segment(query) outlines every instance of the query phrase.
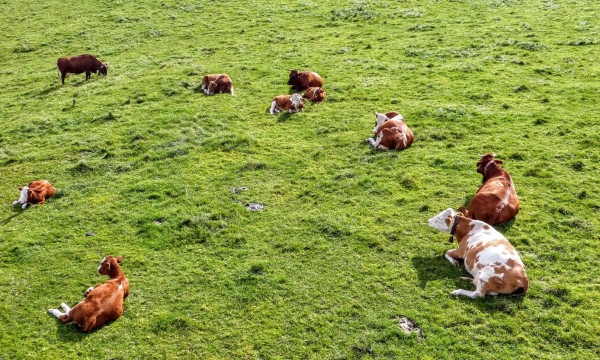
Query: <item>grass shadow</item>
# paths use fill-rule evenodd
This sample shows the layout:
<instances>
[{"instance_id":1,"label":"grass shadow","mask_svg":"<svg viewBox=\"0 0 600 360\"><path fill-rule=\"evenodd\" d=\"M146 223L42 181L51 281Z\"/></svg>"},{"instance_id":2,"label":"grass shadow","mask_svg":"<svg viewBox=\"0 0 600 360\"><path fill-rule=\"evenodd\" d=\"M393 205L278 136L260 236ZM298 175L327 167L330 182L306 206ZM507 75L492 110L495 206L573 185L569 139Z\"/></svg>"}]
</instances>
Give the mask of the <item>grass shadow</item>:
<instances>
[{"instance_id":1,"label":"grass shadow","mask_svg":"<svg viewBox=\"0 0 600 360\"><path fill-rule=\"evenodd\" d=\"M73 323L66 323L68 324L63 323L53 315L48 313L48 316L52 317L56 324L56 334L59 339L63 341L75 342L79 342L85 338L88 334L81 331L77 325Z\"/></svg>"},{"instance_id":2,"label":"grass shadow","mask_svg":"<svg viewBox=\"0 0 600 360\"><path fill-rule=\"evenodd\" d=\"M479 310L491 313L504 313L508 315L516 315L526 309L524 305L524 300L525 296L518 296L506 294L498 294L500 295L493 296L489 295L484 298L481 297L474 299L464 296L460 296L456 297L456 300L473 303ZM459 280L460 282L456 289L461 288L467 290L474 290L475 287L469 281Z\"/></svg>"},{"instance_id":3,"label":"grass shadow","mask_svg":"<svg viewBox=\"0 0 600 360\"><path fill-rule=\"evenodd\" d=\"M62 86L63 85L59 83L59 84L53 87L50 87L43 90L38 93L38 96L44 96L61 88Z\"/></svg>"},{"instance_id":4,"label":"grass shadow","mask_svg":"<svg viewBox=\"0 0 600 360\"><path fill-rule=\"evenodd\" d=\"M504 234L510 230L514 224L516 219L516 217L506 222L495 226L496 230Z\"/></svg>"},{"instance_id":5,"label":"grass shadow","mask_svg":"<svg viewBox=\"0 0 600 360\"><path fill-rule=\"evenodd\" d=\"M431 257L421 256L412 257L413 266L417 272L419 283L421 288L424 289L429 281L449 279L458 279L462 276L466 276L462 270L453 266L444 257L442 254Z\"/></svg>"},{"instance_id":6,"label":"grass shadow","mask_svg":"<svg viewBox=\"0 0 600 360\"><path fill-rule=\"evenodd\" d=\"M453 297L450 292L456 289L474 290L475 288L470 281L461 279L459 277L472 277L464 268L463 260L457 259L461 265L457 268L453 266L441 255L432 257L418 256L412 258L413 265L417 273L419 280L420 286L423 290L429 281L451 279L454 283L454 287L447 290L448 296ZM511 315L515 314L524 309L523 304L524 296L517 296L500 294L496 296L488 296L485 298L472 299L465 296L457 296L456 300L472 303L482 311L493 312L502 312Z\"/></svg>"},{"instance_id":7,"label":"grass shadow","mask_svg":"<svg viewBox=\"0 0 600 360\"><path fill-rule=\"evenodd\" d=\"M19 207L18 206L18 211L16 206L13 206L13 210L14 214L1 221L0 220L0 225L2 225L2 226L7 224L11 221L16 217L21 215L23 212L23 210Z\"/></svg>"},{"instance_id":8,"label":"grass shadow","mask_svg":"<svg viewBox=\"0 0 600 360\"><path fill-rule=\"evenodd\" d=\"M286 122L292 115L293 117L293 113L286 112L282 112L278 115L277 122Z\"/></svg>"},{"instance_id":9,"label":"grass shadow","mask_svg":"<svg viewBox=\"0 0 600 360\"><path fill-rule=\"evenodd\" d=\"M469 209L470 204L475 194L471 195L469 195L465 196L465 200L463 204L463 206L468 209Z\"/></svg>"}]
</instances>

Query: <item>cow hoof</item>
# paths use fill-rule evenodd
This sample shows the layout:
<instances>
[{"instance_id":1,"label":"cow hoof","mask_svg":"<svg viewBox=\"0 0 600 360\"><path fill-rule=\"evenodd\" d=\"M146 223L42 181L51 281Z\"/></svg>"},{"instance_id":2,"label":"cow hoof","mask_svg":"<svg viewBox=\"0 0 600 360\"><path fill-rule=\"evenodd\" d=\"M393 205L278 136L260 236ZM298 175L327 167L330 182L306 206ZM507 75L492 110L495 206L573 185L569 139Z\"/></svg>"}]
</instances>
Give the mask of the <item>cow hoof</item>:
<instances>
[{"instance_id":1,"label":"cow hoof","mask_svg":"<svg viewBox=\"0 0 600 360\"><path fill-rule=\"evenodd\" d=\"M460 265L458 261L454 260L452 263L455 267L459 267Z\"/></svg>"},{"instance_id":2,"label":"cow hoof","mask_svg":"<svg viewBox=\"0 0 600 360\"><path fill-rule=\"evenodd\" d=\"M459 296L460 294L459 295L459 290L455 290L450 293L450 294L454 296Z\"/></svg>"}]
</instances>

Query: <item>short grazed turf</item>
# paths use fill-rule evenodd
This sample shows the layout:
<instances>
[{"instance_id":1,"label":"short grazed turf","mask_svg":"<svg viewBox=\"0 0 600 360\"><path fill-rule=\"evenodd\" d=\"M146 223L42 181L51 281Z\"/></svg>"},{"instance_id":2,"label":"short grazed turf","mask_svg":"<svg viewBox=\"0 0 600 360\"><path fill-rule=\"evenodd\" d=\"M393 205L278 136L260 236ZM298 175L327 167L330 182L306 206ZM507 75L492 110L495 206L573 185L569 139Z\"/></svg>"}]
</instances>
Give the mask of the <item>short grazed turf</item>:
<instances>
[{"instance_id":1,"label":"short grazed turf","mask_svg":"<svg viewBox=\"0 0 600 360\"><path fill-rule=\"evenodd\" d=\"M598 177L600 165L600 2L579 0L269 1L84 1L3 1L0 21L0 171L0 359L76 358L105 359L195 358L199 359L516 358L597 358L600 347L600 255ZM450 296L450 290L472 286L458 277L468 275L443 258L448 236L427 226L427 219L448 208L467 204L482 181L474 165L483 152L495 152L513 178L522 208L515 220L498 227L520 253L532 285L524 298L496 297L475 300ZM125 256L122 266L132 285L122 318L89 334L61 323L46 310L80 301L86 288L106 280L95 271L106 254ZM271 98L291 92L286 84L290 68L315 70L323 77L328 97L321 105L307 105L301 114L268 114ZM403 152L375 152L364 142L374 126L373 110L401 112L417 136L413 145ZM61 86L56 67L57 58L88 52L109 63L107 77L73 75ZM18 198L17 187L42 178L54 183L58 194L45 204L22 211L9 205ZM205 96L199 88L203 74L224 72L232 77L236 95ZM423 330L423 338L402 332L399 318L408 317ZM245 209L250 202L265 205L260 212Z\"/></svg>"}]
</instances>

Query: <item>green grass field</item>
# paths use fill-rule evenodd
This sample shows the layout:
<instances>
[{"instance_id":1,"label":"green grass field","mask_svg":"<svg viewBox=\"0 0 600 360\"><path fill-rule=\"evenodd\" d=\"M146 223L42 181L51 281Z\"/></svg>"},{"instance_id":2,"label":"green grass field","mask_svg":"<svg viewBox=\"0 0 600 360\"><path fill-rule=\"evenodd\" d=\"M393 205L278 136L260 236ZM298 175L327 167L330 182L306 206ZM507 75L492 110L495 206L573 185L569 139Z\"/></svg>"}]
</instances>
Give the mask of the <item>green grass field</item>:
<instances>
[{"instance_id":1,"label":"green grass field","mask_svg":"<svg viewBox=\"0 0 600 360\"><path fill-rule=\"evenodd\" d=\"M600 2L583 0L225 1L127 1L84 2L3 0L0 22L0 172L0 359L184 359L330 359L391 358L406 359L483 358L590 359L600 357L600 199L598 179L600 164ZM513 178L522 208L516 220L498 227L520 253L532 285L524 299L504 296L473 300L449 295L456 288L471 289L464 268L456 269L442 255L451 247L445 235L427 226L427 219L447 208L467 205L482 181L474 165L483 152L496 152ZM122 266L132 288L121 318L89 334L59 322L46 310L80 301L86 288L107 280L95 270L107 254L125 256ZM298 114L269 115L271 98L288 92L288 68L315 70L324 78L327 100ZM414 144L403 152L376 152L364 142L374 126L373 110L401 112L416 135ZM72 75L62 87L56 68L57 58L89 52L110 64L107 77ZM58 194L47 203L24 210L9 205L20 196L16 187L44 178L55 184ZM232 78L236 95L205 96L199 89L203 74L224 72ZM422 340L416 333L404 334L399 318L408 317L422 329ZM263 211L247 211L249 202L265 205Z\"/></svg>"}]
</instances>

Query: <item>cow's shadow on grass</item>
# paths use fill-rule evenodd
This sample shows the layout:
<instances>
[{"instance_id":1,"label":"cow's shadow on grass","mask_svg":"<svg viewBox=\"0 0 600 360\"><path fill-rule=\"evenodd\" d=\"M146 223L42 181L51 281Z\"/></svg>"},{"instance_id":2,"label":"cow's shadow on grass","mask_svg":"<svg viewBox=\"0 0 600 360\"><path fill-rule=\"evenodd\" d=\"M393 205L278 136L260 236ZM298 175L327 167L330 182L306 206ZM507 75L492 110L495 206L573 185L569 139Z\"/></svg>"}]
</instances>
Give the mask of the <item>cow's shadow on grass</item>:
<instances>
[{"instance_id":1,"label":"cow's shadow on grass","mask_svg":"<svg viewBox=\"0 0 600 360\"><path fill-rule=\"evenodd\" d=\"M450 279L452 284L447 291L447 296L453 298L457 301L461 301L472 304L480 310L490 312L502 312L510 315L517 314L524 309L523 304L524 296L500 295L474 299L464 296L454 296L449 293L457 289L463 289L471 291L475 289L474 285L470 281L461 279L459 277L472 277L464 268L463 260L457 259L461 265L458 268L451 265L443 255L435 256L431 257L423 256L412 258L413 265L417 273L419 279L420 287L424 290L429 281L443 280Z\"/></svg>"},{"instance_id":2,"label":"cow's shadow on grass","mask_svg":"<svg viewBox=\"0 0 600 360\"><path fill-rule=\"evenodd\" d=\"M480 311L485 311L493 313L500 312L510 315L516 315L525 310L524 301L525 296L517 296L500 294L496 296L488 296L484 298L471 299L463 296L457 297L457 300L473 303ZM470 285L470 283L466 282L470 289L474 289L474 286Z\"/></svg>"},{"instance_id":3,"label":"cow's shadow on grass","mask_svg":"<svg viewBox=\"0 0 600 360\"><path fill-rule=\"evenodd\" d=\"M64 323L58 319L53 315L48 313L48 316L52 318L55 321L57 329L56 332L58 338L64 341L78 342L84 339L91 334L101 331L109 330L111 325L114 321L110 321L106 323L100 327L93 330L89 333L86 333L81 330L77 324L73 323Z\"/></svg>"},{"instance_id":4,"label":"cow's shadow on grass","mask_svg":"<svg viewBox=\"0 0 600 360\"><path fill-rule=\"evenodd\" d=\"M289 120L294 114L286 111L283 111L279 113L277 117L277 122L285 122Z\"/></svg>"},{"instance_id":5,"label":"cow's shadow on grass","mask_svg":"<svg viewBox=\"0 0 600 360\"><path fill-rule=\"evenodd\" d=\"M21 207L20 203L18 206L12 206L12 208L13 214L6 218L0 221L0 225L2 226L6 225L11 222L14 218L20 216L24 211Z\"/></svg>"},{"instance_id":6,"label":"cow's shadow on grass","mask_svg":"<svg viewBox=\"0 0 600 360\"><path fill-rule=\"evenodd\" d=\"M474 193L473 195L469 195L465 196L465 200L463 204L464 207L468 209L471 202L474 196Z\"/></svg>"},{"instance_id":7,"label":"cow's shadow on grass","mask_svg":"<svg viewBox=\"0 0 600 360\"><path fill-rule=\"evenodd\" d=\"M69 323L65 324L54 316L50 314L47 315L52 318L51 320L55 321L57 339L58 338L63 341L74 342L79 342L89 335L81 331L77 325L73 323Z\"/></svg>"},{"instance_id":8,"label":"cow's shadow on grass","mask_svg":"<svg viewBox=\"0 0 600 360\"><path fill-rule=\"evenodd\" d=\"M469 276L468 273L460 268L457 268L451 265L447 259L441 254L433 256L417 256L412 258L412 262L414 267L417 272L420 288L425 289L428 282L432 281L448 279L458 279L462 276Z\"/></svg>"},{"instance_id":9,"label":"cow's shadow on grass","mask_svg":"<svg viewBox=\"0 0 600 360\"><path fill-rule=\"evenodd\" d=\"M515 222L516 218L514 218L504 223L496 225L494 225L494 228L501 233L505 234L506 233L511 229Z\"/></svg>"},{"instance_id":10,"label":"cow's shadow on grass","mask_svg":"<svg viewBox=\"0 0 600 360\"><path fill-rule=\"evenodd\" d=\"M59 84L47 88L43 90L38 93L38 96L44 96L57 90L61 88L62 86L62 85L59 81Z\"/></svg>"}]
</instances>

